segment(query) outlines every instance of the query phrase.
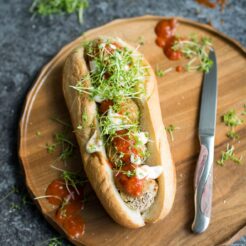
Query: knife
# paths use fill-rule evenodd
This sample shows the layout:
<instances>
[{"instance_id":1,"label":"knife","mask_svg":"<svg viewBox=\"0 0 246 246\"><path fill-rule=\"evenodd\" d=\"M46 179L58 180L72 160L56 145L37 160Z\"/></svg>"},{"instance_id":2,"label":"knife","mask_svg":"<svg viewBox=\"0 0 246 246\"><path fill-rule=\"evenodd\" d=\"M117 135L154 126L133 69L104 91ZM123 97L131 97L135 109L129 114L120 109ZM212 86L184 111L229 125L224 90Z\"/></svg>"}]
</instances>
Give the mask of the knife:
<instances>
[{"instance_id":1,"label":"knife","mask_svg":"<svg viewBox=\"0 0 246 246\"><path fill-rule=\"evenodd\" d=\"M196 167L194 183L194 188L195 192L194 196L195 210L195 215L194 220L192 226L192 231L195 233L201 233L205 231L208 227L210 220L211 215L212 199L213 170L214 150L214 143L216 120L217 96L217 67L216 56L214 50L211 50L209 54L209 58L214 62L209 72L205 73L203 79L201 104L200 108L199 131L199 138L201 147L199 156Z\"/></svg>"}]
</instances>

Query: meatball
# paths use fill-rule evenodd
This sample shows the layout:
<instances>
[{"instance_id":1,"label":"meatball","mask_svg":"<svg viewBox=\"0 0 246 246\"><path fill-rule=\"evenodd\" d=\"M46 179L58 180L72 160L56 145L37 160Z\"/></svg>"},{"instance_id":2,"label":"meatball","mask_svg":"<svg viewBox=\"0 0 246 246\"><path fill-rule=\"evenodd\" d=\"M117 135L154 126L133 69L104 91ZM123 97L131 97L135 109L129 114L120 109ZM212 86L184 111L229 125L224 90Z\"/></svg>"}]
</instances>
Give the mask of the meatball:
<instances>
[{"instance_id":1,"label":"meatball","mask_svg":"<svg viewBox=\"0 0 246 246\"><path fill-rule=\"evenodd\" d=\"M145 181L143 191L141 196L135 197L130 196L122 192L120 192L120 194L123 200L127 205L130 208L134 210L137 210L142 213L143 212L150 208L154 201L154 199L157 194L158 189L158 185L156 181L151 179L146 179Z\"/></svg>"},{"instance_id":2,"label":"meatball","mask_svg":"<svg viewBox=\"0 0 246 246\"><path fill-rule=\"evenodd\" d=\"M136 103L131 99L127 99L127 100L121 103L121 107L120 108L119 113L127 117L128 117L130 125L132 123L138 123L139 121L140 112L138 107Z\"/></svg>"}]
</instances>

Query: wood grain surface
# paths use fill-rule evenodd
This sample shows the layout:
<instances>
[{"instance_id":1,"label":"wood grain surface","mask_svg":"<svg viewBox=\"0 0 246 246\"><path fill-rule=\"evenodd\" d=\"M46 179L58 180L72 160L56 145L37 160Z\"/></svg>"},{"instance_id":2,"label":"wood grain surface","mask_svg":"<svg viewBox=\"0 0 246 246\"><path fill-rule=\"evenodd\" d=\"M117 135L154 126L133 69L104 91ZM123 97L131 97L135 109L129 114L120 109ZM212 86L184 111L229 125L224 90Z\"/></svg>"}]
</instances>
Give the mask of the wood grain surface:
<instances>
[{"instance_id":1,"label":"wood grain surface","mask_svg":"<svg viewBox=\"0 0 246 246\"><path fill-rule=\"evenodd\" d=\"M173 209L166 219L158 223L135 230L126 229L114 223L104 210L94 195L82 212L86 225L85 233L83 237L77 240L69 239L76 245L205 245L217 245L228 239L246 224L246 131L245 124L237 128L240 138L236 141L229 141L226 135L227 129L220 119L222 114L233 108L240 114L243 110L243 105L246 101L246 70L245 49L236 42L228 38L211 27L180 18L178 18L180 24L177 30L178 35L187 35L193 33L207 36L212 38L218 61L218 107L215 146L215 159L219 159L221 151L225 149L228 142L235 146L237 155L244 155L243 165L239 166L229 162L223 167L214 164L214 174L213 205L211 225L205 233L200 235L193 235L190 230L194 212L193 197L193 180L196 162L199 150L199 143L197 133L200 94L201 92L202 74L197 72L189 72L178 73L174 71L158 79L159 93L162 112L165 125L173 124L181 129L175 131L173 143L169 138L170 145L177 171L177 192ZM162 69L173 67L185 61L171 62L165 58L161 49L155 45L154 26L163 17L149 16L114 21L104 26L89 31L63 48L42 70L27 97L20 123L19 155L24 171L28 188L33 197L42 196L51 181L59 176L59 172L49 166L55 162L58 153L48 154L44 144L53 142L53 134L64 130L64 127L50 119L55 116L69 122L68 114L61 90L61 77L64 60L73 49L80 45L83 40L92 39L100 35L118 36L134 46L138 46L138 39L141 35L145 39L145 44L139 48L155 70L156 65ZM47 220L63 234L63 230L53 219L55 208L44 199L35 200ZM74 157L66 163L56 161L55 165L64 169L82 171L82 166L79 154L76 150ZM38 131L41 135L37 136Z\"/></svg>"}]
</instances>

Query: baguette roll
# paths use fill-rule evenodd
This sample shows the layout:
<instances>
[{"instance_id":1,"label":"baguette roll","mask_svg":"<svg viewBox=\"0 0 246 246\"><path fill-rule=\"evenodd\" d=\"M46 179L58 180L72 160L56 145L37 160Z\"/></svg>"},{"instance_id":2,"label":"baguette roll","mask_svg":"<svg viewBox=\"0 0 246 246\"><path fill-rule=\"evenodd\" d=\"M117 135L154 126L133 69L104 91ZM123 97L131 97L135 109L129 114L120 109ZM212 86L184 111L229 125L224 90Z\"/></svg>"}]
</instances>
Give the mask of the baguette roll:
<instances>
[{"instance_id":1,"label":"baguette roll","mask_svg":"<svg viewBox=\"0 0 246 246\"><path fill-rule=\"evenodd\" d=\"M85 171L92 186L101 203L110 216L118 223L129 228L136 228L141 227L148 223L153 223L165 217L170 211L174 200L176 189L176 174L161 114L156 78L151 66L138 51L119 38L100 37L73 51L66 60L63 72L63 91L66 103L68 108L79 147ZM127 76L133 76L129 80Z\"/></svg>"}]
</instances>

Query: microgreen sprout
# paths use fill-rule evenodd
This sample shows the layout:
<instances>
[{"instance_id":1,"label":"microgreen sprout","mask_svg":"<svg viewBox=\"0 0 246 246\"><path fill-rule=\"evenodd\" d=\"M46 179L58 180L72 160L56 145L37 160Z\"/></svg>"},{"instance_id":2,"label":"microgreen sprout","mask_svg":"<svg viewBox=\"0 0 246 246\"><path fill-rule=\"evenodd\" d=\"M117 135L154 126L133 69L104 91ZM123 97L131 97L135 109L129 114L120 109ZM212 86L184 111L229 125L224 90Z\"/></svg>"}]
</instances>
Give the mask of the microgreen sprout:
<instances>
[{"instance_id":1,"label":"microgreen sprout","mask_svg":"<svg viewBox=\"0 0 246 246\"><path fill-rule=\"evenodd\" d=\"M68 189L69 186L72 186L75 190L77 193L78 195L79 193L77 186L79 185L83 185L86 182L88 181L84 179L84 178L77 174L69 171L63 171L61 175L61 176L64 180Z\"/></svg>"},{"instance_id":2,"label":"microgreen sprout","mask_svg":"<svg viewBox=\"0 0 246 246\"><path fill-rule=\"evenodd\" d=\"M25 192L20 190L20 189L15 186L13 186L10 191L6 194L0 199L0 203L1 203L7 199L9 197L14 194L18 194L19 198L19 199L18 203L14 202L12 202L10 208L13 210L18 210L22 208L24 206L28 204L32 204L32 203L28 196Z\"/></svg>"},{"instance_id":3,"label":"microgreen sprout","mask_svg":"<svg viewBox=\"0 0 246 246\"><path fill-rule=\"evenodd\" d=\"M222 119L226 126L232 127L240 125L243 123L243 119L242 121L236 114L235 110L232 110L228 111L228 112L224 114Z\"/></svg>"},{"instance_id":4,"label":"microgreen sprout","mask_svg":"<svg viewBox=\"0 0 246 246\"><path fill-rule=\"evenodd\" d=\"M136 170L135 169L133 170L126 170L128 171L120 170L119 172L125 175L130 178L131 177L137 176L136 175Z\"/></svg>"},{"instance_id":5,"label":"microgreen sprout","mask_svg":"<svg viewBox=\"0 0 246 246\"><path fill-rule=\"evenodd\" d=\"M172 67L165 69L167 70L158 69L160 68L156 67L155 72L155 73L157 77L162 77L173 70L173 68L170 68Z\"/></svg>"},{"instance_id":6,"label":"microgreen sprout","mask_svg":"<svg viewBox=\"0 0 246 246\"><path fill-rule=\"evenodd\" d=\"M169 125L169 126L165 128L166 130L170 135L172 141L174 141L174 135L173 134L176 129L179 129L177 127L172 124Z\"/></svg>"},{"instance_id":7,"label":"microgreen sprout","mask_svg":"<svg viewBox=\"0 0 246 246\"><path fill-rule=\"evenodd\" d=\"M58 158L60 160L65 161L72 156L75 146L71 140L67 138L67 136L63 133L56 133L54 136L54 143L50 144L46 144L46 148L48 153L54 153L58 146L62 149L61 150L60 154Z\"/></svg>"},{"instance_id":8,"label":"microgreen sprout","mask_svg":"<svg viewBox=\"0 0 246 246\"><path fill-rule=\"evenodd\" d=\"M36 136L39 137L42 135L40 131L36 131Z\"/></svg>"},{"instance_id":9,"label":"microgreen sprout","mask_svg":"<svg viewBox=\"0 0 246 246\"><path fill-rule=\"evenodd\" d=\"M91 71L89 75L91 82L91 87L86 87L85 83L88 79L88 75L86 75L78 82L76 86L70 86L79 92L88 94L93 98L98 98L114 100L116 102L128 98L142 98L145 94L144 82L149 75L148 70L148 66L144 65L142 56L133 52L127 48L121 48L115 49L115 46L106 40L97 41L99 40L85 43L86 53L94 67ZM95 54L95 50L99 51Z\"/></svg>"},{"instance_id":10,"label":"microgreen sprout","mask_svg":"<svg viewBox=\"0 0 246 246\"><path fill-rule=\"evenodd\" d=\"M138 44L141 46L143 46L145 43L144 37L143 36L139 36L138 39Z\"/></svg>"},{"instance_id":11,"label":"microgreen sprout","mask_svg":"<svg viewBox=\"0 0 246 246\"><path fill-rule=\"evenodd\" d=\"M0 200L0 203L7 199L8 197L15 193L19 193L20 192L18 188L15 186L14 185L8 193L7 191L7 195L6 193Z\"/></svg>"},{"instance_id":12,"label":"microgreen sprout","mask_svg":"<svg viewBox=\"0 0 246 246\"><path fill-rule=\"evenodd\" d=\"M80 24L84 23L83 22L83 16L84 8L85 10L88 6L88 1L86 0L34 0L30 8L30 12L34 14L38 14L42 16L48 16L56 14L65 14L63 13L70 14L77 12L78 14L78 19Z\"/></svg>"},{"instance_id":13,"label":"microgreen sprout","mask_svg":"<svg viewBox=\"0 0 246 246\"><path fill-rule=\"evenodd\" d=\"M227 151L222 151L220 160L217 160L217 164L221 166L224 166L225 162L229 160L233 161L236 164L241 164L242 156L239 158L234 154L234 146L229 147L231 146L228 143L226 150Z\"/></svg>"},{"instance_id":14,"label":"microgreen sprout","mask_svg":"<svg viewBox=\"0 0 246 246\"><path fill-rule=\"evenodd\" d=\"M62 240L58 238L55 237L55 238L50 239L49 244L48 242L48 246L62 246Z\"/></svg>"},{"instance_id":15,"label":"microgreen sprout","mask_svg":"<svg viewBox=\"0 0 246 246\"><path fill-rule=\"evenodd\" d=\"M199 40L197 36L193 35L187 40L178 39L171 48L175 51L180 51L183 55L185 58L189 59L189 61L186 65L185 67L187 71L195 71L208 72L212 66L213 65L213 61L209 58L209 52L212 47L212 43L211 39L207 37L203 37Z\"/></svg>"},{"instance_id":16,"label":"microgreen sprout","mask_svg":"<svg viewBox=\"0 0 246 246\"><path fill-rule=\"evenodd\" d=\"M230 110L222 116L222 120L225 124L225 125L229 127L229 132L228 130L227 136L232 139L238 139L239 137L235 130L235 127L242 124L243 122L243 120L238 117L235 111L236 110Z\"/></svg>"},{"instance_id":17,"label":"microgreen sprout","mask_svg":"<svg viewBox=\"0 0 246 246\"><path fill-rule=\"evenodd\" d=\"M20 210L21 208L21 206L20 205L15 203L11 203L10 209L15 210Z\"/></svg>"},{"instance_id":18,"label":"microgreen sprout","mask_svg":"<svg viewBox=\"0 0 246 246\"><path fill-rule=\"evenodd\" d=\"M51 117L50 119L53 121L62 125L69 128L72 128L72 125L69 123L57 117Z\"/></svg>"},{"instance_id":19,"label":"microgreen sprout","mask_svg":"<svg viewBox=\"0 0 246 246\"><path fill-rule=\"evenodd\" d=\"M46 240L39 243L36 243L35 246L41 246L45 245L52 246L60 246L64 245L62 243L62 238L60 237L52 237L54 238L50 238Z\"/></svg>"},{"instance_id":20,"label":"microgreen sprout","mask_svg":"<svg viewBox=\"0 0 246 246\"><path fill-rule=\"evenodd\" d=\"M42 196L38 196L33 199L36 200L37 200L45 198L47 199L48 198L55 198L61 201L63 200L58 196L52 195L44 195Z\"/></svg>"},{"instance_id":21,"label":"microgreen sprout","mask_svg":"<svg viewBox=\"0 0 246 246\"><path fill-rule=\"evenodd\" d=\"M53 165L51 165L52 168L61 172L60 178L64 179L68 192L69 190L69 186L72 186L76 192L78 195L79 193L77 186L80 185L80 186L85 184L88 180L80 175L74 172L66 170L64 170Z\"/></svg>"},{"instance_id":22,"label":"microgreen sprout","mask_svg":"<svg viewBox=\"0 0 246 246\"><path fill-rule=\"evenodd\" d=\"M52 143L54 144L48 144L47 142L46 147L48 153L53 153L56 149L56 144Z\"/></svg>"}]
</instances>

